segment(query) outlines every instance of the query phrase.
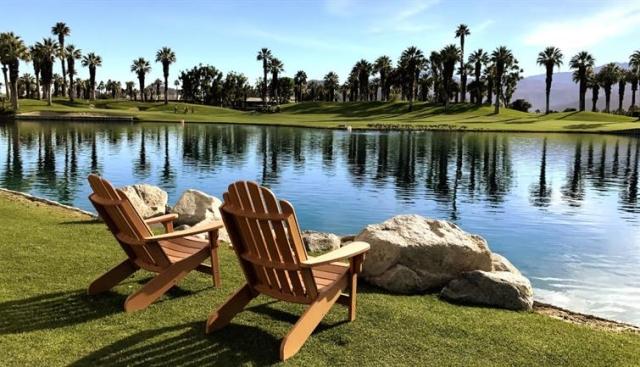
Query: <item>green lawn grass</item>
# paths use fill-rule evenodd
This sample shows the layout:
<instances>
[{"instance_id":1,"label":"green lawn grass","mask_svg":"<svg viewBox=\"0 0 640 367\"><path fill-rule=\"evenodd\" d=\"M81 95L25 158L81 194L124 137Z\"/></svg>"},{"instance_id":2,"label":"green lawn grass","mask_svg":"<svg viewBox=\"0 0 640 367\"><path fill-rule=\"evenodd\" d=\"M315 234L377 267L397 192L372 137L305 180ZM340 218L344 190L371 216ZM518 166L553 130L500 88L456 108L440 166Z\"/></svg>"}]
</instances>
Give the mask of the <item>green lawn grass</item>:
<instances>
[{"instance_id":1,"label":"green lawn grass","mask_svg":"<svg viewBox=\"0 0 640 367\"><path fill-rule=\"evenodd\" d=\"M86 296L85 289L94 278L123 259L123 254L103 225L79 214L0 193L0 210L3 226L0 244L0 366L106 365L110 366L153 365L174 367L184 365L265 365L277 363L279 343L301 312L303 307L259 297L225 329L208 336L204 335L204 323L208 314L243 283L243 278L232 251L225 245L221 250L222 289L212 289L210 277L193 272L167 296L143 311L127 314L121 309L125 297L150 278L150 274L141 273L127 280L111 292L98 296ZM538 314L451 305L432 295L418 296L389 295L361 282L357 321L346 323L347 310L341 306L335 306L297 355L288 361L289 365L322 366L355 365L514 366L637 366L639 360L640 336L629 332L614 333L566 323Z\"/></svg>"},{"instance_id":2,"label":"green lawn grass","mask_svg":"<svg viewBox=\"0 0 640 367\"><path fill-rule=\"evenodd\" d=\"M283 105L280 113L263 113L240 111L218 107L177 103L145 103L122 100L97 100L91 105L86 101L70 102L58 99L49 107L44 101L28 100L21 100L20 113L37 111L65 113L76 112L88 112L100 114L132 116L141 121L184 122L210 122L264 124L332 128L349 125L356 129L372 128L377 129L429 129L491 131L572 132L636 132L640 126L637 119L625 116L588 112L567 112L542 115L504 109L497 116L493 112L493 108L488 106L478 107L467 104L453 105L449 112L445 113L442 106L436 106L424 103L417 103L412 112L408 112L408 104L404 102L361 102L345 103L311 102ZM185 106L190 110L187 114L183 113ZM173 112L176 106L179 113Z\"/></svg>"}]
</instances>

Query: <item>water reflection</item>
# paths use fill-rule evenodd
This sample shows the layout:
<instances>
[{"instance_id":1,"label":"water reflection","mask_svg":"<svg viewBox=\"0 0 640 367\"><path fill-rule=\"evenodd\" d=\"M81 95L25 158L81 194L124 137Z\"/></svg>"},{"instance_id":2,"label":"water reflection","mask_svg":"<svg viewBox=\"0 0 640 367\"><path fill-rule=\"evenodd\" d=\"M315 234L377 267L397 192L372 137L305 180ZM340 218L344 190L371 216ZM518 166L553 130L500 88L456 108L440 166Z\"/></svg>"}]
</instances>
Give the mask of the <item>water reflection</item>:
<instances>
[{"instance_id":1,"label":"water reflection","mask_svg":"<svg viewBox=\"0 0 640 367\"><path fill-rule=\"evenodd\" d=\"M51 123L20 122L0 125L0 186L33 194L88 209L86 176L92 172L103 174L119 185L142 181L158 185L168 191L172 204L185 189L197 188L219 196L230 182L237 179L255 180L271 187L296 205L302 225L307 228L345 233L358 232L365 224L377 222L399 213L415 213L453 220L469 231L479 233L489 239L492 248L505 254L532 279L540 294L568 297L565 306L578 305L588 311L596 308L568 289L587 274L598 277L613 290L615 284L640 284L640 242L637 238L638 216L638 172L640 145L635 137L584 135L427 132L361 133L310 129L219 125ZM626 310L614 316L640 323L640 306L621 305L608 294L597 303ZM593 266L587 255L601 259L600 266ZM640 294L628 296L640 305ZM620 274L620 267L630 270Z\"/></svg>"}]
</instances>

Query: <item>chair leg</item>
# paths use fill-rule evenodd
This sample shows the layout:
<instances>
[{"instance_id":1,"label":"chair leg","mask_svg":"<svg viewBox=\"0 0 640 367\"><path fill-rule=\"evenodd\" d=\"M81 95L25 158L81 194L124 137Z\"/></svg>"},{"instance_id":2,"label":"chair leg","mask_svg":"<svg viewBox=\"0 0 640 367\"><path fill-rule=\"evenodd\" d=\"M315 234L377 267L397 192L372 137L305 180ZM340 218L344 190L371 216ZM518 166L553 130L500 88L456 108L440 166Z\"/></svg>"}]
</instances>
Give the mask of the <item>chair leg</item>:
<instances>
[{"instance_id":1,"label":"chair leg","mask_svg":"<svg viewBox=\"0 0 640 367\"><path fill-rule=\"evenodd\" d=\"M185 259L171 265L160 273L140 289L128 297L125 302L125 311L130 312L139 310L145 308L159 298L188 274L188 273L197 268L200 263L209 256L207 249L203 250Z\"/></svg>"},{"instance_id":2,"label":"chair leg","mask_svg":"<svg viewBox=\"0 0 640 367\"><path fill-rule=\"evenodd\" d=\"M221 287L221 280L219 263L218 250L219 241L218 238L218 231L216 230L208 233L209 237L210 253L211 269L214 287L218 288Z\"/></svg>"},{"instance_id":3,"label":"chair leg","mask_svg":"<svg viewBox=\"0 0 640 367\"><path fill-rule=\"evenodd\" d=\"M209 315L206 325L206 333L208 334L214 331L221 329L227 325L228 325L235 315L241 312L248 303L257 295L248 284L246 284L224 302L225 303Z\"/></svg>"},{"instance_id":4,"label":"chair leg","mask_svg":"<svg viewBox=\"0 0 640 367\"><path fill-rule=\"evenodd\" d=\"M127 259L92 282L88 289L87 293L90 295L95 295L109 290L134 273L140 268L131 261L132 260Z\"/></svg>"},{"instance_id":5,"label":"chair leg","mask_svg":"<svg viewBox=\"0 0 640 367\"><path fill-rule=\"evenodd\" d=\"M348 311L349 321L354 321L356 317L356 305L357 283L357 273L349 273L349 279L350 284L349 287L349 298Z\"/></svg>"},{"instance_id":6,"label":"chair leg","mask_svg":"<svg viewBox=\"0 0 640 367\"><path fill-rule=\"evenodd\" d=\"M338 299L341 293L342 287L338 284L326 291L315 301L304 312L296 323L282 341L280 351L280 359L284 361L297 353L321 321Z\"/></svg>"}]
</instances>

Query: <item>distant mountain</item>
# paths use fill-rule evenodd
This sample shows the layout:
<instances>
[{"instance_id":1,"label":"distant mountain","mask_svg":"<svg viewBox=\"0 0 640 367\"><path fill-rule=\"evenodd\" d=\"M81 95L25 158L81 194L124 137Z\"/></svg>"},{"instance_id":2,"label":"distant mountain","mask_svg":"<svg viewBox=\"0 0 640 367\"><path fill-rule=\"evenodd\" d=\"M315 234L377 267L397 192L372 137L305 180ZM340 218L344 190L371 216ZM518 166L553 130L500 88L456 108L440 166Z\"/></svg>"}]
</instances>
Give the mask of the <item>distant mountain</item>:
<instances>
[{"instance_id":1,"label":"distant mountain","mask_svg":"<svg viewBox=\"0 0 640 367\"><path fill-rule=\"evenodd\" d=\"M550 100L550 107L552 110L561 111L567 108L578 108L579 100L579 91L578 84L573 82L572 77L572 71L554 72L551 89ZM537 109L544 112L545 104L545 74L540 74L527 77L521 80L518 84L517 89L512 100L521 98L528 101L532 104L531 113ZM611 101L611 109L617 108L618 104L618 85L612 86ZM631 103L631 87L627 82L623 103L624 108L627 109ZM598 109L603 109L605 103L604 92L601 88L597 105ZM586 106L589 111L592 105L592 95L591 90L587 90L586 99ZM628 63L616 63L623 68L628 68ZM598 71L603 66L599 66L594 70ZM563 69L568 68L564 65Z\"/></svg>"}]
</instances>

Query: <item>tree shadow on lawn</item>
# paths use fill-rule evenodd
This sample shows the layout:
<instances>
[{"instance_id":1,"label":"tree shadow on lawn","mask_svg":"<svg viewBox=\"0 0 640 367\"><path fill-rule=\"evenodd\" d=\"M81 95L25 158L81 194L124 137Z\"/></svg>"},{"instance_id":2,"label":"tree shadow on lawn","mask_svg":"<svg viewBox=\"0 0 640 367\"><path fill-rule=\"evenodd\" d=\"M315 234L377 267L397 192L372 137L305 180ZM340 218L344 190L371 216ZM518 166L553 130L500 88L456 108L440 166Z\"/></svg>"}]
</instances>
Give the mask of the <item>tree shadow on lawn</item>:
<instances>
[{"instance_id":1,"label":"tree shadow on lawn","mask_svg":"<svg viewBox=\"0 0 640 367\"><path fill-rule=\"evenodd\" d=\"M71 366L93 366L98 365L117 366L144 366L148 365L172 367L209 365L232 366L249 364L262 365L279 363L279 350L282 339L285 335L274 335L260 326L243 325L233 320L225 327L208 335L204 332L205 320L195 322L139 332L118 341L92 353L71 364ZM278 321L282 321L293 325L300 315L271 307L276 301L269 301L247 308L243 311L257 313ZM344 321L328 324L323 321L314 331L313 335L348 322Z\"/></svg>"},{"instance_id":2,"label":"tree shadow on lawn","mask_svg":"<svg viewBox=\"0 0 640 367\"><path fill-rule=\"evenodd\" d=\"M85 289L69 292L62 292L40 295L28 298L0 303L0 335L51 329L74 325L102 318L115 313L123 312L123 304L126 296L111 291L98 296L87 296Z\"/></svg>"}]
</instances>

